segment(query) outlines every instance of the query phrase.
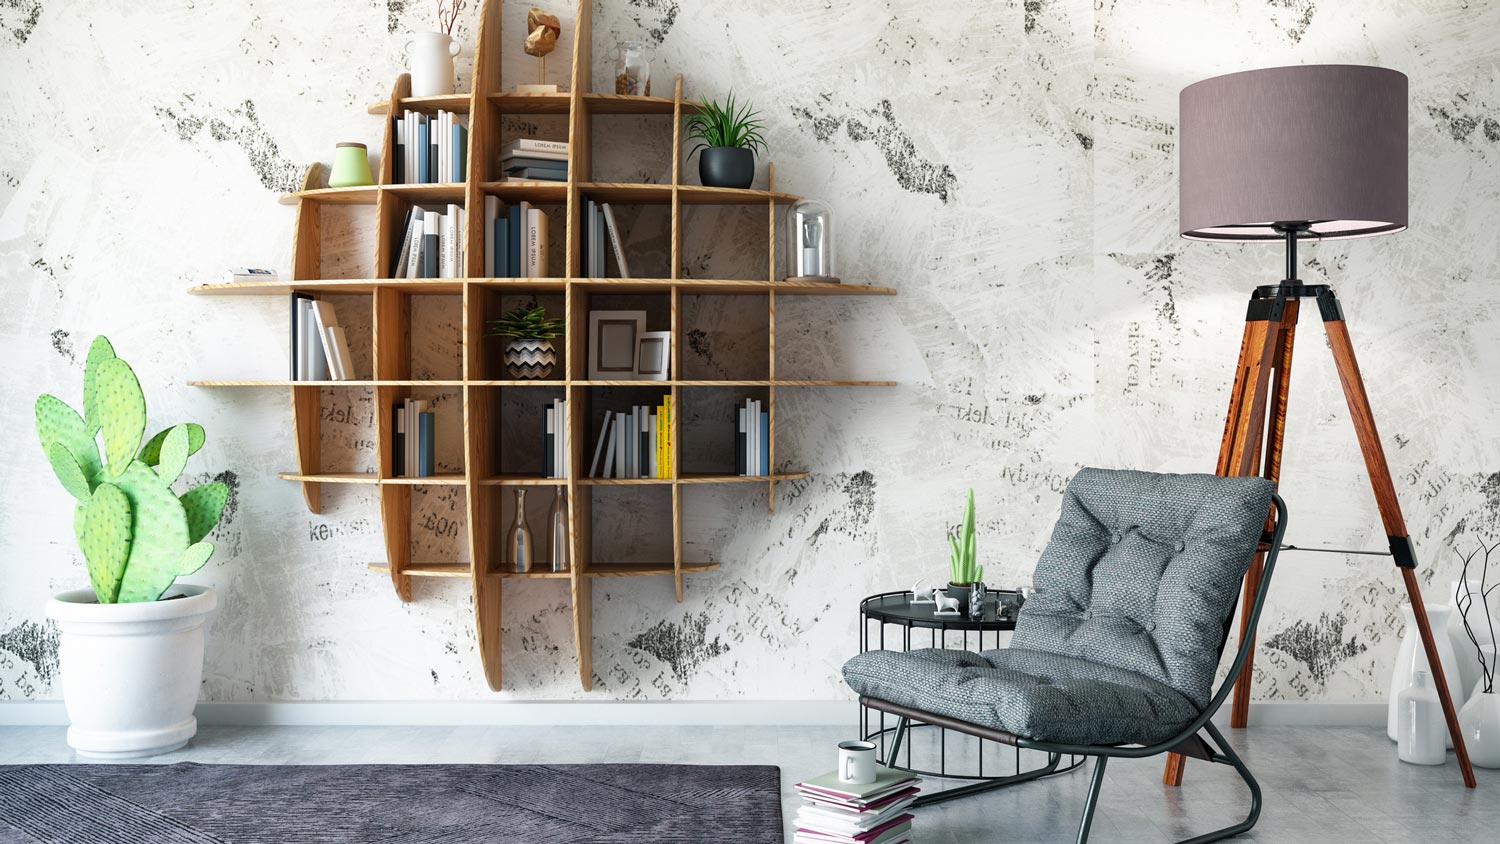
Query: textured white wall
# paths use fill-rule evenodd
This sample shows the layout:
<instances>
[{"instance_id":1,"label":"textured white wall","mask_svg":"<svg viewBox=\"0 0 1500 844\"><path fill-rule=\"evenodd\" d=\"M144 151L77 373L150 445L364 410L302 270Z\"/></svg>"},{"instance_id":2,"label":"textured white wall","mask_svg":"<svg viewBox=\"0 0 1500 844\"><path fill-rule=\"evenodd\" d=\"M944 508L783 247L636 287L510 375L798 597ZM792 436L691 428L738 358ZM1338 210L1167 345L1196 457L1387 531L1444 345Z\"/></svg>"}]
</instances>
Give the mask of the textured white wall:
<instances>
[{"instance_id":1,"label":"textured white wall","mask_svg":"<svg viewBox=\"0 0 1500 844\"><path fill-rule=\"evenodd\" d=\"M1313 62L1381 63L1411 76L1411 231L1398 236L1310 247L1304 278L1340 287L1427 581L1444 587L1457 569L1451 549L1500 537L1500 289L1494 220L1500 216L1500 7L1492 3L1388 0L903 2L600 0L595 25L599 88L618 40L641 37L658 43L658 71L683 72L688 97L735 91L763 108L779 188L827 199L837 211L842 276L900 289L897 299L779 302L779 372L788 376L896 377L896 390L782 391L778 456L814 477L780 487L773 517L759 488L693 490L686 517L693 553L724 561L720 571L690 579L683 606L663 579L604 580L595 585L595 692L578 691L565 590L544 580L505 586L505 698L844 698L836 669L854 647L857 597L942 573L944 526L957 518L963 488L976 488L984 562L994 583L1025 576L1047 536L1065 479L1082 464L1183 471L1211 470L1247 291L1281 277L1278 249L1187 244L1175 237L1176 92L1199 77L1258 66ZM426 26L430 4L418 0L149 3L14 0L0 4L0 352L9 369L0 416L15 452L0 478L0 699L56 698L55 635L41 621L45 596L86 582L70 529L70 507L32 437L31 399L44 390L78 401L82 351L103 331L143 377L155 427L189 418L206 425L210 441L189 472L228 477L236 493L214 562L194 579L222 590L204 685L208 700L485 699L464 583L422 581L407 606L365 564L381 556L376 500L361 488L325 490L325 514L309 516L295 487L273 477L292 465L285 393L187 388L192 377L279 375L283 366L284 302L191 298L182 291L236 263L288 265L292 212L274 199L339 140L378 142L379 121L363 114L401 71L406 33ZM1397 578L1381 559L1289 554L1273 594L1256 681L1261 698L1345 700L1378 698L1398 641ZM1294 511L1291 541L1355 549L1385 545L1317 321L1308 316L1296 368L1283 489ZM756 275L755 221L706 210L691 217L686 261L691 275ZM661 123L612 117L601 177L664 180ZM354 470L372 460L367 395L329 391L325 451ZM704 302L692 366L703 372L743 365L748 344L733 305ZM352 213L329 226L325 275L367 275L369 218ZM418 505L422 548L452 555L458 501L436 493ZM662 260L661 217L628 220L636 252ZM523 4L509 3L507 47L517 54ZM510 130L556 136L560 124L526 118ZM622 546L634 538L618 521L600 532ZM525 56L506 62L509 81L533 71ZM477 12L467 11L458 26L469 48ZM429 318L440 326L456 316L437 302Z\"/></svg>"}]
</instances>

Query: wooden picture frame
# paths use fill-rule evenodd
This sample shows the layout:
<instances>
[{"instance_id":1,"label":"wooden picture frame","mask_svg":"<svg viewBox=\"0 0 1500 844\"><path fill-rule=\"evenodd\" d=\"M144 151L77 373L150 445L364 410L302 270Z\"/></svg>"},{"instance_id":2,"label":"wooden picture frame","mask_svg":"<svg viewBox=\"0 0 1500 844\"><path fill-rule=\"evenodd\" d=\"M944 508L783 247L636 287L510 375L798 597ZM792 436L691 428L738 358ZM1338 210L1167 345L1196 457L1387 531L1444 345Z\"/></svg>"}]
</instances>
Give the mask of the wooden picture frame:
<instances>
[{"instance_id":1,"label":"wooden picture frame","mask_svg":"<svg viewBox=\"0 0 1500 844\"><path fill-rule=\"evenodd\" d=\"M622 311L590 311L587 343L588 377L591 381L637 380L636 369L639 340L645 332L646 312L642 310Z\"/></svg>"},{"instance_id":2,"label":"wooden picture frame","mask_svg":"<svg viewBox=\"0 0 1500 844\"><path fill-rule=\"evenodd\" d=\"M665 381L670 379L670 353L671 331L649 331L640 333L637 344L635 375L637 379L648 381Z\"/></svg>"}]
</instances>

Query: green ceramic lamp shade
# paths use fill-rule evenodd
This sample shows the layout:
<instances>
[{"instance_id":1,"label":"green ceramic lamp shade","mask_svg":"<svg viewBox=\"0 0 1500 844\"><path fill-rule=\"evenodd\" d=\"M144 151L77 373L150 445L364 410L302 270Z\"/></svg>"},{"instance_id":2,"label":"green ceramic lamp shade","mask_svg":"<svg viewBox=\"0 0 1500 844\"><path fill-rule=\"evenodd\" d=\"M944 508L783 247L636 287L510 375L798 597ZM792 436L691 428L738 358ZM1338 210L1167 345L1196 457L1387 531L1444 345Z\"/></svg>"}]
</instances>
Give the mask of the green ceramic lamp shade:
<instances>
[{"instance_id":1,"label":"green ceramic lamp shade","mask_svg":"<svg viewBox=\"0 0 1500 844\"><path fill-rule=\"evenodd\" d=\"M346 142L337 144L328 186L336 188L374 185L369 163L367 149L365 143Z\"/></svg>"}]
</instances>

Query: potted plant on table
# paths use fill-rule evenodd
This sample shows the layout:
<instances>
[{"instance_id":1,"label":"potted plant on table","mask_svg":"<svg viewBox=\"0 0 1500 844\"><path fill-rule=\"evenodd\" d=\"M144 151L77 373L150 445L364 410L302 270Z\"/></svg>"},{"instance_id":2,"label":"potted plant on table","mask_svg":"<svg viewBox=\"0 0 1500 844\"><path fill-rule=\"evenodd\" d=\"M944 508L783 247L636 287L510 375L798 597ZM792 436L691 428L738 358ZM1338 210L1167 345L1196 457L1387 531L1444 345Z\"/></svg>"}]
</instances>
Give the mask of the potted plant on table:
<instances>
[{"instance_id":1,"label":"potted plant on table","mask_svg":"<svg viewBox=\"0 0 1500 844\"><path fill-rule=\"evenodd\" d=\"M950 543L950 581L946 589L947 596L958 599L961 612L967 616L972 586L983 581L983 567L977 564L977 552L975 540L975 506L973 490L969 489L963 521L957 534L950 532L948 536Z\"/></svg>"},{"instance_id":2,"label":"potted plant on table","mask_svg":"<svg viewBox=\"0 0 1500 844\"><path fill-rule=\"evenodd\" d=\"M193 422L174 425L141 444L146 422L146 403L134 372L102 335L91 344L85 367L82 415L52 395L41 395L35 405L37 433L56 477L75 500L74 528L92 588L62 592L48 601L47 615L59 625L62 688L69 719L68 742L81 755L100 757L145 756L183 746L197 731L193 713L201 681L206 617L216 606L216 594L208 587L173 583L176 577L200 570L215 549L205 538L219 521L229 494L224 482L205 483L178 495L174 490L189 456L204 446L205 430Z\"/></svg>"},{"instance_id":3,"label":"potted plant on table","mask_svg":"<svg viewBox=\"0 0 1500 844\"><path fill-rule=\"evenodd\" d=\"M548 318L545 307L533 303L532 307L517 308L506 313L500 318L489 322L487 335L511 337L504 354L507 370L514 379L541 379L550 377L556 365L557 357L553 341L565 334L565 320L556 318Z\"/></svg>"},{"instance_id":4,"label":"potted plant on table","mask_svg":"<svg viewBox=\"0 0 1500 844\"><path fill-rule=\"evenodd\" d=\"M732 92L723 104L712 101L705 102L698 112L687 118L688 138L700 141L688 155L701 150L699 168L702 185L714 187L749 188L754 178L756 152L764 152L765 144L757 114L749 106L737 107Z\"/></svg>"}]
</instances>

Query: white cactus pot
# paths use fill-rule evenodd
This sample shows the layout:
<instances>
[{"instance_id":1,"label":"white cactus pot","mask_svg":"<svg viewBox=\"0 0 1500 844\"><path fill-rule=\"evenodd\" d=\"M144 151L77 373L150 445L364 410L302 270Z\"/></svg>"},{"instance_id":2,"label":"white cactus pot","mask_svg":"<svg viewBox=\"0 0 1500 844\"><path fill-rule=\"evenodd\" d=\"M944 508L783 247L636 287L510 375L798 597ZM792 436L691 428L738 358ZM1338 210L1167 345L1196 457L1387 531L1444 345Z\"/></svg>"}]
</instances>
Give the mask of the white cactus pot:
<instances>
[{"instance_id":1,"label":"white cactus pot","mask_svg":"<svg viewBox=\"0 0 1500 844\"><path fill-rule=\"evenodd\" d=\"M71 724L67 734L68 743L79 755L98 758L131 758L165 753L183 746L196 732L197 723L193 714L202 678L206 621L216 605L216 593L207 587L179 584L170 588L162 600L142 603L98 604L92 590L74 590L58 594L48 601L46 615L58 623L61 635L60 656L63 696Z\"/></svg>"}]
</instances>

